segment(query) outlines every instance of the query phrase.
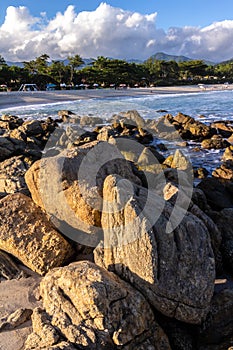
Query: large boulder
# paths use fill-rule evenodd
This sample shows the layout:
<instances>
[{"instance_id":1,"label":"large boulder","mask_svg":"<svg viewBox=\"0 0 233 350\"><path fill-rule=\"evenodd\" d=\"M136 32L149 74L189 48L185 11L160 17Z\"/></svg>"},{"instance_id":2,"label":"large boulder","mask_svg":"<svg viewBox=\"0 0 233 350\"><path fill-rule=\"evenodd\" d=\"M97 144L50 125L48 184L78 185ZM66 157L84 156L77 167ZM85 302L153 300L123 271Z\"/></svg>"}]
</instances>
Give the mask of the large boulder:
<instances>
[{"instance_id":1,"label":"large boulder","mask_svg":"<svg viewBox=\"0 0 233 350\"><path fill-rule=\"evenodd\" d=\"M102 224L104 231L104 246L95 249L95 262L116 273L143 293L152 305L165 315L190 323L199 323L205 318L213 292L215 273L215 264L208 231L202 220L180 208L174 206L142 187L130 184L116 176L110 176L105 180L103 194L105 204L102 215Z\"/></svg>"},{"instance_id":2,"label":"large boulder","mask_svg":"<svg viewBox=\"0 0 233 350\"><path fill-rule=\"evenodd\" d=\"M0 236L0 248L16 257L32 270L42 275L54 267L62 265L66 260L68 260L73 252L69 243L57 232L49 221L46 215L34 203L31 198L19 193L9 195L0 200L0 223L1 227Z\"/></svg>"},{"instance_id":3,"label":"large boulder","mask_svg":"<svg viewBox=\"0 0 233 350\"><path fill-rule=\"evenodd\" d=\"M156 322L151 307L139 291L135 290L128 284L115 275L87 261L73 263L63 268L52 269L43 279L40 285L40 293L42 297L44 310L34 310L33 325L34 332L28 339L26 349L35 348L35 341L38 349L44 346L59 344L61 338L78 349L103 350L126 349L124 350L138 349L145 350L149 349L170 350L168 339ZM34 322L36 317L39 322Z\"/></svg>"},{"instance_id":4,"label":"large boulder","mask_svg":"<svg viewBox=\"0 0 233 350\"><path fill-rule=\"evenodd\" d=\"M96 141L79 147L74 150L67 150L54 157L43 158L41 161L35 162L27 172L25 176L26 182L33 198L34 202L49 214L56 226L71 238L80 243L91 246L96 246L102 233L101 226L102 195L102 190L104 179L110 174L119 174L133 182L140 184L141 183L138 177L134 175L131 164L124 159L117 147L106 142L100 142Z\"/></svg>"}]
</instances>

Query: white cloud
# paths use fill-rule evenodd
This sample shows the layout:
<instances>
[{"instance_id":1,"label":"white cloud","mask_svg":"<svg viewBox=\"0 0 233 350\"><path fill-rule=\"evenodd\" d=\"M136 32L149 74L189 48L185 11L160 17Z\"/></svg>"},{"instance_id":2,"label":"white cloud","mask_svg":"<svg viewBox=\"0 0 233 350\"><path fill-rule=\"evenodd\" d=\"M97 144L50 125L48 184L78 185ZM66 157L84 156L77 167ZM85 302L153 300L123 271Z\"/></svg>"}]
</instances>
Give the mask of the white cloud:
<instances>
[{"instance_id":1,"label":"white cloud","mask_svg":"<svg viewBox=\"0 0 233 350\"><path fill-rule=\"evenodd\" d=\"M0 53L5 59L14 61L21 60L30 60L44 53L49 54L51 58L63 58L70 54L79 54L83 57L96 57L100 55L119 58L132 58L145 59L156 52L161 51L172 54L180 54L195 58L203 58L215 61L223 60L233 57L233 48L232 44L233 32L233 19L214 23L204 28L196 27L171 28L166 32L162 29L156 28L156 21L157 13L145 15L135 12L126 11L119 8L115 8L105 3L101 3L95 11L76 13L73 5L68 6L64 13L58 12L53 19L47 19L46 13L42 12L39 18L33 17L26 7L8 7L4 22L0 27Z\"/></svg>"}]
</instances>

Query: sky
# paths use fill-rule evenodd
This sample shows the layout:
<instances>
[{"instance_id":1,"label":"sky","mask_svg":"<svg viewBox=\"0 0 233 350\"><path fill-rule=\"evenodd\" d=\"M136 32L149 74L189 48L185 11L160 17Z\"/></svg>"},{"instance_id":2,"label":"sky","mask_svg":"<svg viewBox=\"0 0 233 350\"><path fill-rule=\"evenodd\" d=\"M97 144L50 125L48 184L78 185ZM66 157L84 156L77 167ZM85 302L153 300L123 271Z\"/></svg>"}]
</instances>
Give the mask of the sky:
<instances>
[{"instance_id":1,"label":"sky","mask_svg":"<svg viewBox=\"0 0 233 350\"><path fill-rule=\"evenodd\" d=\"M62 59L70 55L78 54L83 58L102 56L126 59L137 59L144 60L157 52L164 52L168 54L181 55L196 59L203 59L217 62L233 58L233 0L117 0L106 0L102 2L97 0L60 0L55 2L48 0L33 1L29 0L1 0L0 21L0 54L8 61L27 61L46 53L53 59Z\"/></svg>"}]
</instances>

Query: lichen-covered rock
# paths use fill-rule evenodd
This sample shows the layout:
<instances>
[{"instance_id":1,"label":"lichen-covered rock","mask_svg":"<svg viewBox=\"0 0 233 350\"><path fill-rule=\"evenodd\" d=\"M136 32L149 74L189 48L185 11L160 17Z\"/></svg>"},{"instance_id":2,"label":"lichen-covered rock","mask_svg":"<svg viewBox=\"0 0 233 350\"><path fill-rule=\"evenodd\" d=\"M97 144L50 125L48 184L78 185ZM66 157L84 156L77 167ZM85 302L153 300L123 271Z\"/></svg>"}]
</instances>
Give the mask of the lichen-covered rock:
<instances>
[{"instance_id":1,"label":"lichen-covered rock","mask_svg":"<svg viewBox=\"0 0 233 350\"><path fill-rule=\"evenodd\" d=\"M215 264L208 231L203 222L195 216L190 213L183 212L181 208L176 208L176 220L182 212L183 216L177 224L170 219L174 208L170 203L164 201L159 197L143 188L135 185L128 186L126 181L116 176L110 176L105 180L103 193L105 204L102 216L102 224L104 231L104 247L95 250L95 259L96 263L109 269L128 281L145 295L152 305L166 315L190 323L200 323L207 314L214 287L215 269Z\"/></svg>"},{"instance_id":2,"label":"lichen-covered rock","mask_svg":"<svg viewBox=\"0 0 233 350\"><path fill-rule=\"evenodd\" d=\"M36 347L30 347L33 343L37 345L36 349L40 349L47 342L46 346L54 346L61 341L61 337L79 349L98 350L113 350L119 349L130 350L137 349L146 350L150 349L159 350L170 350L169 342L166 336L155 320L150 306L141 293L115 275L87 261L73 263L68 266L51 270L43 279L40 286L40 292L45 310L35 310L32 318L33 322L33 332L27 340L27 349Z\"/></svg>"},{"instance_id":3,"label":"lichen-covered rock","mask_svg":"<svg viewBox=\"0 0 233 350\"><path fill-rule=\"evenodd\" d=\"M0 235L0 248L16 257L32 270L40 274L44 274L49 270L54 267L62 265L71 255L73 252L69 243L57 232L49 221L46 215L42 212L40 208L36 206L30 198L20 193L9 195L0 200L0 224L1 228Z\"/></svg>"}]
</instances>

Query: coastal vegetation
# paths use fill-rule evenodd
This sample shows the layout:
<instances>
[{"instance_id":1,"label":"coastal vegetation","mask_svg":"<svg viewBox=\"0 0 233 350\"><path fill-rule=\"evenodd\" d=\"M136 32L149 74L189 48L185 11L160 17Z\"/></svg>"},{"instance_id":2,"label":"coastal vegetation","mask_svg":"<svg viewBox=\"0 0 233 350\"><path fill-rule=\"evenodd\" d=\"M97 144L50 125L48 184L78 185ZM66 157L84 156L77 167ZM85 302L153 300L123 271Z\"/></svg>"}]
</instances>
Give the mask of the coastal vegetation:
<instances>
[{"instance_id":1,"label":"coastal vegetation","mask_svg":"<svg viewBox=\"0 0 233 350\"><path fill-rule=\"evenodd\" d=\"M181 85L204 83L233 83L233 60L228 61L217 64L209 63L202 60L194 60L182 61L158 59L156 55L152 56L142 63L134 62L130 62L120 59L109 58L101 56L90 60L86 65L84 59L78 54L69 57L65 60L52 60L46 53L32 60L23 62L20 67L19 64L7 64L6 60L0 54L0 89L17 90L21 84L30 83L37 84L43 91L50 83L54 89L61 88L110 87L122 87L126 86L135 87L158 86Z\"/></svg>"}]
</instances>

